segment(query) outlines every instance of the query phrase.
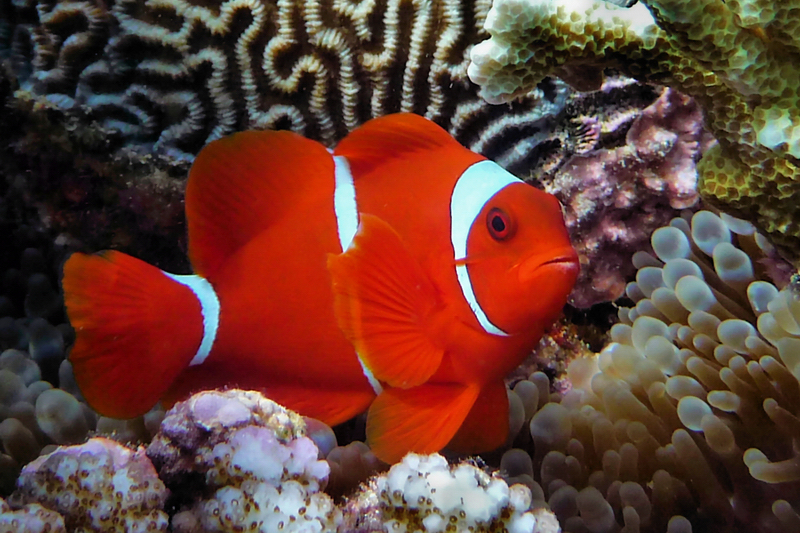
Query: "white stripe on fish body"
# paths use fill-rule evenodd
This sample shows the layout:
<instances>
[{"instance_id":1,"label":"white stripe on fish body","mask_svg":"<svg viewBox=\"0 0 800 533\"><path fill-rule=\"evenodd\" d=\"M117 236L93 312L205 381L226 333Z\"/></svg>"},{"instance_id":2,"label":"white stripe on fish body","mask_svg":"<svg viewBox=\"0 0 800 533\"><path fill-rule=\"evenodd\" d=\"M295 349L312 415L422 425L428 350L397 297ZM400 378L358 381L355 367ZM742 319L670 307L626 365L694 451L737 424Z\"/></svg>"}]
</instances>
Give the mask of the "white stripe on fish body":
<instances>
[{"instance_id":1,"label":"white stripe on fish body","mask_svg":"<svg viewBox=\"0 0 800 533\"><path fill-rule=\"evenodd\" d=\"M383 391L383 389L380 383L374 376L370 369L366 365L358 352L356 352L357 358L362 369L363 374L367 379L375 394L378 395Z\"/></svg>"},{"instance_id":2,"label":"white stripe on fish body","mask_svg":"<svg viewBox=\"0 0 800 533\"><path fill-rule=\"evenodd\" d=\"M342 251L346 251L352 242L357 231L359 222L355 188L352 174L347 159L342 156L334 156L335 172L334 208L337 224L337 230Z\"/></svg>"},{"instance_id":3,"label":"white stripe on fish body","mask_svg":"<svg viewBox=\"0 0 800 533\"><path fill-rule=\"evenodd\" d=\"M203 337L198 350L188 365L193 366L202 364L210 353L216 338L219 325L220 307L220 302L212 286L206 279L196 275L176 275L161 271L164 275L191 289L197 298L201 306L201 312L203 319Z\"/></svg>"},{"instance_id":4,"label":"white stripe on fish body","mask_svg":"<svg viewBox=\"0 0 800 533\"><path fill-rule=\"evenodd\" d=\"M451 221L451 240L456 261L467 258L467 241L473 224L488 201L509 184L523 182L492 161L485 160L474 164L467 168L459 178L452 193L450 205ZM468 270L467 265L456 265L456 275L464 297L482 328L488 333L499 336L508 336L508 334L493 324L486 315L475 296Z\"/></svg>"},{"instance_id":5,"label":"white stripe on fish body","mask_svg":"<svg viewBox=\"0 0 800 533\"><path fill-rule=\"evenodd\" d=\"M337 232L342 252L346 251L350 246L358 229L359 220L355 187L353 178L348 161L344 156L334 156L335 173L334 210L337 226ZM376 395L380 394L383 390L379 382L374 376L361 357L356 351L357 358L363 373Z\"/></svg>"}]
</instances>

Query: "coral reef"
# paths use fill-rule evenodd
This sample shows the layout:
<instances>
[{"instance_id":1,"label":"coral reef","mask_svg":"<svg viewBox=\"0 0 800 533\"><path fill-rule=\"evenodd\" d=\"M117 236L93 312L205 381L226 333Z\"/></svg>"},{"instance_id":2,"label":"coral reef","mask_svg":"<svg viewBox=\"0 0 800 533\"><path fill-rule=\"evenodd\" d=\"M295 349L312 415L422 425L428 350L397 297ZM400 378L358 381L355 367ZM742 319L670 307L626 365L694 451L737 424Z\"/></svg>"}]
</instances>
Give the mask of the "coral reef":
<instances>
[{"instance_id":1,"label":"coral reef","mask_svg":"<svg viewBox=\"0 0 800 533\"><path fill-rule=\"evenodd\" d=\"M678 218L652 235L654 255L642 252L633 257L639 272L626 291L637 306L618 310L621 321L611 329L612 341L598 356L574 359L567 370L572 389L550 393L546 376L536 373L513 388L525 400L528 429L514 443L525 450L508 451L500 464L509 479L527 483L556 514L565 532L639 531L643 532L724 531L779 532L799 523L800 472L795 442L800 438L800 375L797 364L800 351L800 307L793 283L781 290L762 279L768 270L760 259L773 253L767 241L747 222L701 210L690 219Z\"/></svg>"},{"instance_id":2,"label":"coral reef","mask_svg":"<svg viewBox=\"0 0 800 533\"><path fill-rule=\"evenodd\" d=\"M0 533L19 533L23 531L26 533L66 533L63 517L56 513L45 508L38 504L30 504L25 506L19 510L12 510L10 506L0 497Z\"/></svg>"},{"instance_id":3,"label":"coral reef","mask_svg":"<svg viewBox=\"0 0 800 533\"><path fill-rule=\"evenodd\" d=\"M544 509L531 510L531 491L526 485L511 485L466 461L451 467L441 455L422 456L411 454L387 473L376 475L356 491L353 485L339 506L325 491L332 465L349 470L360 464L362 472L347 472L349 478L375 473L378 467L363 444L355 443L330 450L327 462L313 440L306 435L307 426L303 419L255 392L232 389L199 393L170 409L151 445L132 449L106 438L91 438L85 444L61 447L26 464L8 503L0 499L0 529L25 525L27 531L107 532L166 531L193 533L238 531L355 533L370 531L414 531L424 526L424 531L507 531L511 533L556 533L560 530L554 514ZM312 429L323 442L334 443L321 428Z\"/></svg>"},{"instance_id":4,"label":"coral reef","mask_svg":"<svg viewBox=\"0 0 800 533\"><path fill-rule=\"evenodd\" d=\"M540 120L560 110L566 89L555 85L547 95L542 91L507 110L484 105L466 76L469 47L486 36L481 27L491 1L473 0L467 3L439 0L427 3L382 2L222 1L212 5L192 2L127 0L111 3L63 1L42 1L13 7L16 23L8 46L24 90L68 110L81 105L95 115L102 127L118 132L128 145L179 159L190 159L205 144L228 133L249 128L290 129L331 145L366 119L400 111L413 111L439 122L456 136L483 143L506 130L528 130L519 142L541 130Z\"/></svg>"},{"instance_id":5,"label":"coral reef","mask_svg":"<svg viewBox=\"0 0 800 533\"><path fill-rule=\"evenodd\" d=\"M334 529L340 517L330 497L322 492L331 470L327 462L318 459L318 448L305 434L305 424L302 418L255 392L233 390L201 393L175 405L162 422L162 430L148 447L148 455L159 470L159 475L175 495L175 504L183 508L172 520L175 531L207 532L239 530L262 531L326 531Z\"/></svg>"},{"instance_id":6,"label":"coral reef","mask_svg":"<svg viewBox=\"0 0 800 533\"><path fill-rule=\"evenodd\" d=\"M17 507L37 504L62 516L65 527L70 531L122 532L135 531L167 531L167 515L162 510L168 493L141 447L133 451L109 439L95 438L82 445L62 447L47 455L40 457L23 468L16 491L9 500Z\"/></svg>"},{"instance_id":7,"label":"coral reef","mask_svg":"<svg viewBox=\"0 0 800 533\"><path fill-rule=\"evenodd\" d=\"M655 102L638 114L625 133L623 145L608 147L599 143L604 125L594 116L576 116L584 131L583 149L578 151L554 171L546 171L536 178L536 182L558 197L564 206L565 219L573 243L581 259L581 273L570 299L570 304L584 308L600 302L615 300L623 295L626 282L635 272L629 260L635 251L646 248L652 231L665 224L682 210L697 205L695 161L713 140L703 129L701 111L693 100L671 89L665 89ZM613 92L617 84L606 82L601 91Z\"/></svg>"},{"instance_id":8,"label":"coral reef","mask_svg":"<svg viewBox=\"0 0 800 533\"><path fill-rule=\"evenodd\" d=\"M13 182L23 203L38 210L45 225L60 233L74 250L121 249L167 270L188 273L182 199L186 170L193 156L208 140L245 128L287 128L332 145L355 126L372 117L396 111L415 111L440 123L461 142L535 184L542 171L550 178L573 155L618 146L637 114L659 95L647 85L616 80L605 90L592 95L577 95L559 80L545 79L531 95L500 108L485 103L465 75L471 46L489 35L481 29L490 1L411 3L396 1L353 5L337 2L229 1L209 6L167 1L81 2L61 1L10 5L12 26L7 43L10 86L18 88L5 97L10 111L9 156L0 167L8 176L27 176ZM602 235L585 231L593 222L583 217L575 239L586 239L586 274L574 301L580 306L615 297L621 283L602 253L619 254L621 265L648 230L675 215L667 205L675 190L642 188L646 202L658 202L658 212L648 224L615 225ZM588 265L599 264L593 290ZM611 199L604 195L596 203L602 213Z\"/></svg>"},{"instance_id":9,"label":"coral reef","mask_svg":"<svg viewBox=\"0 0 800 533\"><path fill-rule=\"evenodd\" d=\"M451 467L441 455L422 456L409 453L401 462L393 466L388 473L373 478L368 485L352 498L345 509L345 530L350 531L391 531L404 532L423 531L434 533L449 531L466 531L475 532L506 531L510 533L547 533L560 531L553 514L541 509L530 511L531 493L527 487L519 484L511 486L498 477L489 475L472 464L465 462Z\"/></svg>"},{"instance_id":10,"label":"coral reef","mask_svg":"<svg viewBox=\"0 0 800 533\"><path fill-rule=\"evenodd\" d=\"M800 226L797 215L800 144L797 88L800 84L800 47L797 40L797 1L773 5L765 2L708 0L645 0L626 9L600 0L497 0L488 14L485 27L492 37L472 49L469 77L483 87L481 93L489 102L504 102L526 93L547 75L556 75L582 91L599 88L604 67L612 67L634 78L669 85L696 98L705 111L709 128L719 142L698 162L699 190L703 198L729 212L753 222L796 260L800 255Z\"/></svg>"}]
</instances>

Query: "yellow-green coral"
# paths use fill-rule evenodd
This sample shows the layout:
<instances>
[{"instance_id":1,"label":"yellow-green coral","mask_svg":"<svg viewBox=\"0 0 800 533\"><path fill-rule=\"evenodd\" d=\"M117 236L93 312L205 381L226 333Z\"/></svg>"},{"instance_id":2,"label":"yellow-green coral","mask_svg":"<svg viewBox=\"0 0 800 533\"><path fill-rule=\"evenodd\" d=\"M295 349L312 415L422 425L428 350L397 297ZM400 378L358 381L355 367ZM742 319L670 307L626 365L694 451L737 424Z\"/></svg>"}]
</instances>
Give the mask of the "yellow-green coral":
<instances>
[{"instance_id":1,"label":"yellow-green coral","mask_svg":"<svg viewBox=\"0 0 800 533\"><path fill-rule=\"evenodd\" d=\"M603 68L613 67L636 79L670 85L698 99L707 113L708 125L719 141L698 163L700 193L722 209L753 221L796 259L800 256L800 184L798 172L800 143L800 0L769 2L765 0L646 0L627 9L599 0L496 0L485 23L492 38L473 48L469 76L482 87L482 96L492 103L506 102L529 91L547 75L556 75L583 91L598 87Z\"/></svg>"}]
</instances>

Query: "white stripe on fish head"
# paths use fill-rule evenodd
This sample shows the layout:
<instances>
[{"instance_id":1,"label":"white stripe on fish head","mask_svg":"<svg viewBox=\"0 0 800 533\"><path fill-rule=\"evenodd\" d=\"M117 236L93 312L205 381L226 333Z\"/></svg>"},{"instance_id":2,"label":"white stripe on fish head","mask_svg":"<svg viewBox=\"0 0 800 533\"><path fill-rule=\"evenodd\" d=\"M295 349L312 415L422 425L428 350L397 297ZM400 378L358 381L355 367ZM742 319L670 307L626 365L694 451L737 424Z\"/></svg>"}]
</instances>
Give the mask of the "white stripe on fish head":
<instances>
[{"instance_id":1,"label":"white stripe on fish head","mask_svg":"<svg viewBox=\"0 0 800 533\"><path fill-rule=\"evenodd\" d=\"M487 202L500 191L510 184L522 181L491 161L485 160L474 164L467 168L459 178L452 193L450 205L451 223L451 240L456 261L467 258L467 241L473 224ZM508 336L508 334L493 324L482 309L474 293L467 265L456 265L456 275L464 297L480 325L487 333L499 336Z\"/></svg>"}]
</instances>

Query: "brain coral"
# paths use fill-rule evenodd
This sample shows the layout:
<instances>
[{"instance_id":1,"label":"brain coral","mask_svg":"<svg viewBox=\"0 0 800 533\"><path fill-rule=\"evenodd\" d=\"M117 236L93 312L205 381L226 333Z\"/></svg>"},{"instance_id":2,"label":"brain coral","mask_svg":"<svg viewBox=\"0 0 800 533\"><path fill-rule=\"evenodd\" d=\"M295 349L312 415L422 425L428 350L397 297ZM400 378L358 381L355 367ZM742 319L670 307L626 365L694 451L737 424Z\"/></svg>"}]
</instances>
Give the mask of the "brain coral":
<instances>
[{"instance_id":1,"label":"brain coral","mask_svg":"<svg viewBox=\"0 0 800 533\"><path fill-rule=\"evenodd\" d=\"M469 47L486 36L481 27L491 0L376 1L324 0L217 0L210 2L175 0L120 0L115 2L62 0L34 0L13 3L15 25L7 41L24 88L62 108L81 107L90 110L104 129L119 131L128 143L188 160L207 142L234 131L252 128L290 129L331 145L368 118L400 111L412 111L437 121L466 143L483 142L508 128L515 132L524 123L528 129L542 117L559 110L566 90L563 86L546 96L541 92L508 109L494 109L483 102L466 76Z\"/></svg>"},{"instance_id":2,"label":"brain coral","mask_svg":"<svg viewBox=\"0 0 800 533\"><path fill-rule=\"evenodd\" d=\"M535 478L534 493L551 506L566 532L610 533L617 530L662 533L772 532L795 531L800 523L800 365L800 306L796 283L780 290L762 279L765 241L749 223L701 210L689 220L678 218L652 235L653 255L641 252L634 257L639 272L627 291L636 307L619 309L621 322L611 329L612 342L595 358L575 359L567 371L574 388L564 394L551 394L537 385L543 381L538 373L516 385L515 389L539 391L534 396L529 439L530 457L516 453L504 457L505 469L515 479Z\"/></svg>"},{"instance_id":3,"label":"brain coral","mask_svg":"<svg viewBox=\"0 0 800 533\"><path fill-rule=\"evenodd\" d=\"M800 181L797 174L800 161L800 45L797 28L799 4L796 0L781 2L702 0L646 0L626 9L601 0L496 0L487 16L485 28L493 37L473 48L469 76L483 88L481 94L492 103L506 102L527 92L548 74L557 75L581 91L599 87L603 68L612 67L637 79L670 85L698 99L706 112L708 125L720 143L704 155L698 165L700 193L710 202L753 222L796 259L800 256Z\"/></svg>"}]
</instances>

